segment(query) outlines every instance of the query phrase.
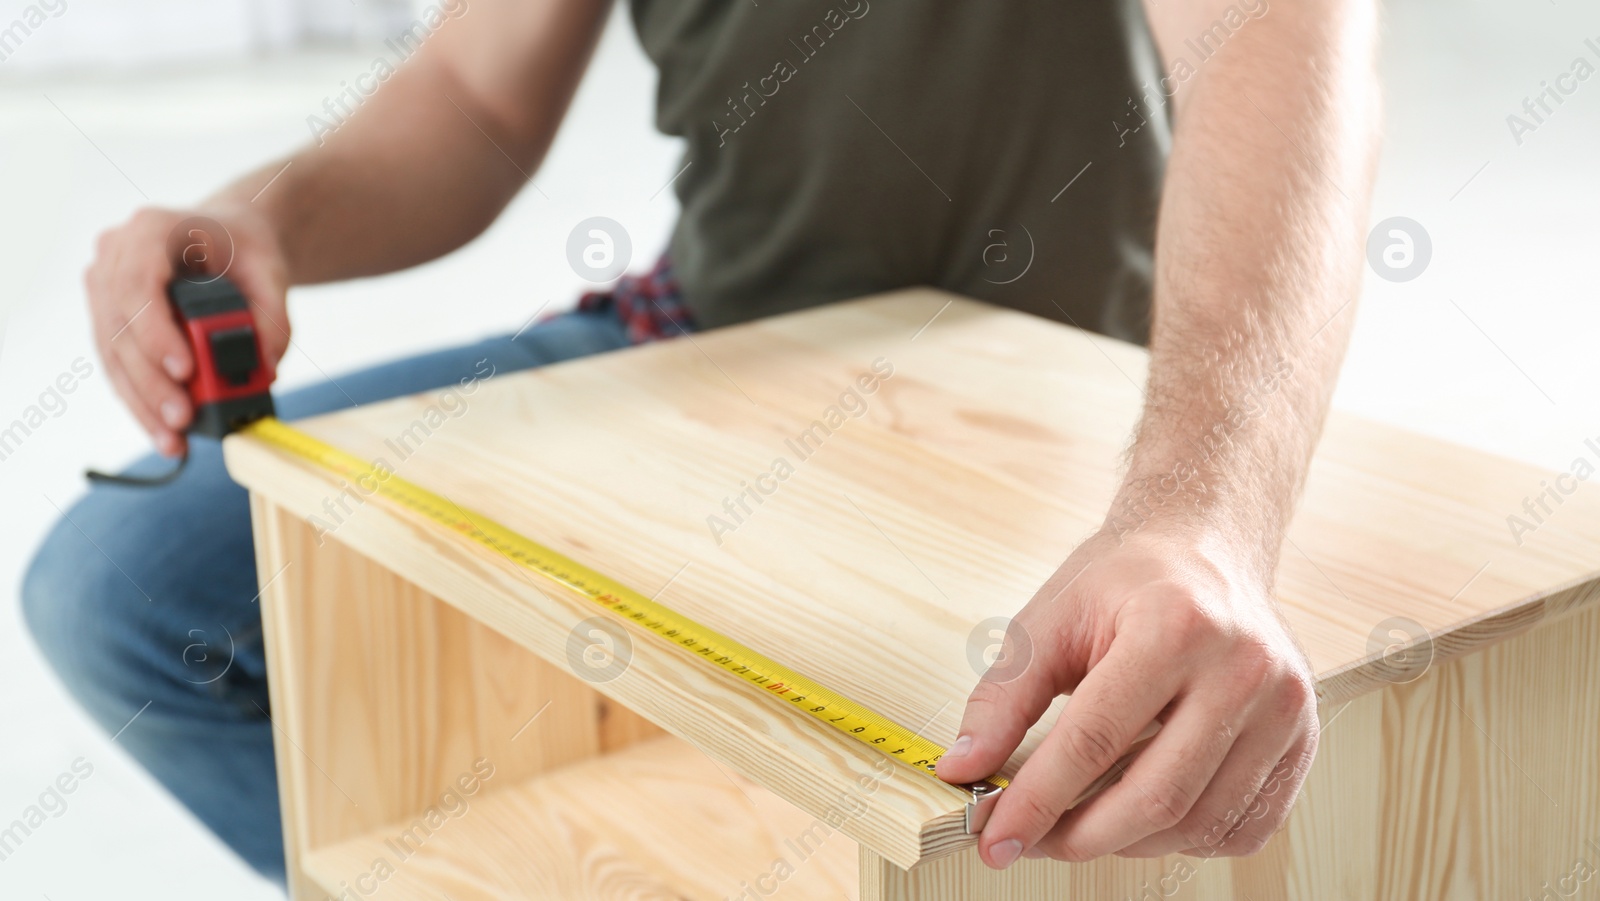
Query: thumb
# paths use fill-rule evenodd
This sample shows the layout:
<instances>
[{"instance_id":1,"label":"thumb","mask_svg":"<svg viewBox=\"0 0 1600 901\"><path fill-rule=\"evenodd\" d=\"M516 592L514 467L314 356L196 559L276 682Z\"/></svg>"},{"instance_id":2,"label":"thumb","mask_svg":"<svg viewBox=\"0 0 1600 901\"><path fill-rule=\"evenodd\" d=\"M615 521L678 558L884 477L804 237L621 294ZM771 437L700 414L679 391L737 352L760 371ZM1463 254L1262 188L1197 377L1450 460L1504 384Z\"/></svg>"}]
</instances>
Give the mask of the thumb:
<instances>
[{"instance_id":1,"label":"thumb","mask_svg":"<svg viewBox=\"0 0 1600 901\"><path fill-rule=\"evenodd\" d=\"M277 238L264 216L247 205L222 205L211 210L217 219L202 215L186 220L187 233L204 247L201 269L210 277L225 276L237 287L248 303L263 350L271 363L277 364L289 348L291 331L286 308L288 277L287 263ZM184 264L194 265L185 257Z\"/></svg>"},{"instance_id":2,"label":"thumb","mask_svg":"<svg viewBox=\"0 0 1600 901\"><path fill-rule=\"evenodd\" d=\"M284 280L272 261L242 255L229 274L249 303L264 350L274 364L281 360L289 348L292 328L286 313Z\"/></svg>"},{"instance_id":3,"label":"thumb","mask_svg":"<svg viewBox=\"0 0 1600 901\"><path fill-rule=\"evenodd\" d=\"M1044 661L1034 659L1035 650L1027 630L1015 619L1008 627L1000 656L984 675L968 698L957 739L937 764L937 775L946 782L967 783L984 779L999 771L1022 741L1028 730L1047 710L1058 694Z\"/></svg>"}]
</instances>

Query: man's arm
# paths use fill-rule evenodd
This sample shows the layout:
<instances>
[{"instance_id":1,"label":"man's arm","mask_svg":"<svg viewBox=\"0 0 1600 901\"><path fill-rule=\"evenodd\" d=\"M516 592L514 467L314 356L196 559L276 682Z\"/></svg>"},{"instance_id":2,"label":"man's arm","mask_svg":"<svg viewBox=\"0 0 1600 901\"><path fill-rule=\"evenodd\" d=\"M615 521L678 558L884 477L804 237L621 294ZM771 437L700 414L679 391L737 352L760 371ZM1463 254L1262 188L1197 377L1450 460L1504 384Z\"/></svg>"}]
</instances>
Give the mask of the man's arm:
<instances>
[{"instance_id":1,"label":"man's arm","mask_svg":"<svg viewBox=\"0 0 1600 901\"><path fill-rule=\"evenodd\" d=\"M1058 724L1003 793L979 843L990 866L1007 866L1021 853L1070 860L1183 852L1205 856L1253 853L1284 823L1314 754L1318 735L1313 672L1272 599L1280 546L1323 422L1352 322L1376 143L1375 14L1373 0L1315 0L1168 2L1147 8L1159 45L1177 83L1175 136L1158 228L1151 364L1145 407L1122 484L1102 529L1077 549L1015 619L1033 643L1030 665L984 677L969 701L956 745L940 763L940 776L956 783L980 779L997 770L1057 694L1074 695ZM1121 756L1152 721L1162 728L1117 784L1070 812L1066 806ZM1244 19L1208 59L1197 58L1191 44L1232 11Z\"/></svg>"},{"instance_id":2,"label":"man's arm","mask_svg":"<svg viewBox=\"0 0 1600 901\"><path fill-rule=\"evenodd\" d=\"M336 131L286 161L269 164L220 192L212 202L243 205L253 198L271 222L287 261L291 283L302 284L384 273L422 263L456 249L485 230L538 167L557 130L593 50L610 5L596 0L455 0L461 13L450 19Z\"/></svg>"},{"instance_id":3,"label":"man's arm","mask_svg":"<svg viewBox=\"0 0 1600 901\"><path fill-rule=\"evenodd\" d=\"M276 361L290 340L285 298L288 286L387 272L424 262L455 249L482 232L524 184L549 147L594 48L610 5L602 0L456 0L441 6L448 17L414 54L356 110L315 111L338 128L290 158L263 166L191 210L144 209L101 236L86 282L99 351L116 389L163 453L178 453L191 412L182 386L194 363L164 299L187 241L232 246L231 260L208 259L208 268L226 268L253 306L266 351ZM220 234L173 234L198 215L221 225Z\"/></svg>"}]
</instances>

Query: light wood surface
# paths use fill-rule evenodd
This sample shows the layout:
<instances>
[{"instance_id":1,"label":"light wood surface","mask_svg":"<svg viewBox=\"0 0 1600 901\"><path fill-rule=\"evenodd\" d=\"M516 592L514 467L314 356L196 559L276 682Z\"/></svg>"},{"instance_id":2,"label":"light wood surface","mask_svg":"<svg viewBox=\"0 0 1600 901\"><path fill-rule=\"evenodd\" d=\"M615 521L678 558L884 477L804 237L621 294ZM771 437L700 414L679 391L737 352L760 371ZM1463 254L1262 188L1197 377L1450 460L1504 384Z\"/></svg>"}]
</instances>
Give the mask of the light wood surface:
<instances>
[{"instance_id":1,"label":"light wood surface","mask_svg":"<svg viewBox=\"0 0 1600 901\"><path fill-rule=\"evenodd\" d=\"M1413 680L1336 705L1329 713L1317 759L1288 825L1258 855L1248 858L1103 859L1079 866L1024 859L1003 873L985 869L972 849L906 871L863 849L861 901L966 901L980 897L1019 901L1180 899L1184 901L1326 901L1331 898L1382 901L1481 901L1600 898L1600 754L1600 608L1592 607L1567 620L1550 621L1482 652L1430 668Z\"/></svg>"},{"instance_id":2,"label":"light wood surface","mask_svg":"<svg viewBox=\"0 0 1600 901\"><path fill-rule=\"evenodd\" d=\"M387 901L520 901L549 898L570 901L718 901L745 896L752 900L771 896L798 901L834 901L857 896L856 846L849 838L742 777L729 773L681 740L666 737L485 794L415 845L398 843L414 825L402 820L310 855L306 867L326 892L337 895L354 874L372 870L375 859L393 863L373 897Z\"/></svg>"},{"instance_id":3,"label":"light wood surface","mask_svg":"<svg viewBox=\"0 0 1600 901\"><path fill-rule=\"evenodd\" d=\"M675 738L636 742L652 732L579 683L334 541L318 546L305 525L256 500L280 768L283 772L294 897L299 901L342 896L411 901L506 901L510 899L688 899L833 898L906 901L1182 898L1186 901L1320 901L1325 898L1458 899L1591 896L1576 862L1600 859L1600 760L1588 751L1600 743L1600 605L1537 626L1484 651L1429 667L1415 678L1328 708L1320 753L1288 828L1252 859L1099 860L1085 866L1026 861L1001 874L985 869L970 849L905 870L850 840L837 826L876 802L876 788L840 796L823 817L812 817ZM604 737L626 724L621 743Z\"/></svg>"},{"instance_id":4,"label":"light wood surface","mask_svg":"<svg viewBox=\"0 0 1600 901\"><path fill-rule=\"evenodd\" d=\"M258 497L251 498L270 679L272 715L289 873L299 879L306 854L453 801L444 797L451 792L469 803L477 794L659 735L659 730L592 691L587 685L433 598L366 557L328 540L319 547L310 528ZM302 880L294 897L312 899L324 896ZM350 882L372 867L343 873ZM461 779L478 786L464 794Z\"/></svg>"},{"instance_id":5,"label":"light wood surface","mask_svg":"<svg viewBox=\"0 0 1600 901\"><path fill-rule=\"evenodd\" d=\"M941 742L950 742L974 679L969 636L987 618L1012 614L1105 512L1120 452L1138 411L1145 356L1139 349L1025 316L926 291L912 290L486 381L401 457L398 442L445 403L438 393L379 404L301 423L311 433L357 455L385 459L396 472L641 590ZM1287 615L1314 662L1328 706L1410 676L1377 659L1398 617L1437 665L1593 601L1600 559L1600 498L1582 486L1518 546L1506 521L1552 474L1345 416L1332 419L1285 553L1279 584ZM816 816L873 766L875 754L641 636L627 673L597 688ZM568 632L593 612L582 599L536 585L505 560L374 501L353 503L326 544L344 544L560 666ZM843 828L871 852L903 867L965 848L958 792L908 773L885 781L866 813ZM234 477L303 523L351 489L243 437L225 444ZM863 406L804 456L795 443L879 359L894 366ZM707 517L735 520L724 504L782 459L793 469L718 542ZM1013 771L1060 708L1059 703L1009 766ZM1265 396L1260 416L1284 415Z\"/></svg>"}]
</instances>

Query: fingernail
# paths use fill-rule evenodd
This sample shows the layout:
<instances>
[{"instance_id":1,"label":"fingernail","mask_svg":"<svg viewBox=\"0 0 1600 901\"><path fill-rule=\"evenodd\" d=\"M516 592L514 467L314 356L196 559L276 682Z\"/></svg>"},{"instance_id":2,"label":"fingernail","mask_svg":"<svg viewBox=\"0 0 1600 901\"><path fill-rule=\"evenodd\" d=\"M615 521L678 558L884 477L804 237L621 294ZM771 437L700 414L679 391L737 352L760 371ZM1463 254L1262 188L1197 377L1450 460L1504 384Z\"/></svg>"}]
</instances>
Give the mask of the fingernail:
<instances>
[{"instance_id":1,"label":"fingernail","mask_svg":"<svg viewBox=\"0 0 1600 901\"><path fill-rule=\"evenodd\" d=\"M1029 859L1047 859L1049 855L1036 847L1023 851L1023 857Z\"/></svg>"},{"instance_id":2,"label":"fingernail","mask_svg":"<svg viewBox=\"0 0 1600 901\"><path fill-rule=\"evenodd\" d=\"M973 742L970 736L963 735L959 737L949 750L945 753L944 757L966 757L971 751Z\"/></svg>"},{"instance_id":3,"label":"fingernail","mask_svg":"<svg viewBox=\"0 0 1600 901\"><path fill-rule=\"evenodd\" d=\"M162 403L160 408L163 418L167 425L175 429L181 427L184 410L182 404L175 400L169 400Z\"/></svg>"},{"instance_id":4,"label":"fingernail","mask_svg":"<svg viewBox=\"0 0 1600 901\"><path fill-rule=\"evenodd\" d=\"M182 375L182 364L180 359L175 356L169 355L164 357L163 361L163 365L168 375L175 380L181 379Z\"/></svg>"},{"instance_id":5,"label":"fingernail","mask_svg":"<svg viewBox=\"0 0 1600 901\"><path fill-rule=\"evenodd\" d=\"M1023 848L1020 840L1010 839L998 843L991 848L990 855L996 866L1002 869L1009 867L1021 855Z\"/></svg>"}]
</instances>

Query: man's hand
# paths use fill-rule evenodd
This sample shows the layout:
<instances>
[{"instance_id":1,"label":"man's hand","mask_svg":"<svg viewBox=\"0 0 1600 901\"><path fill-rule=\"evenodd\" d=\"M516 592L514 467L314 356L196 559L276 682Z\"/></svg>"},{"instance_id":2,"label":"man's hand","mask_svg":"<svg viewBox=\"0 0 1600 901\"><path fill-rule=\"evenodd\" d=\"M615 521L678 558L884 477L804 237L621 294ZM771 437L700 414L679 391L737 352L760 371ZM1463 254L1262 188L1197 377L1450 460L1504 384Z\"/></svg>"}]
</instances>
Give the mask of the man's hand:
<instances>
[{"instance_id":1,"label":"man's hand","mask_svg":"<svg viewBox=\"0 0 1600 901\"><path fill-rule=\"evenodd\" d=\"M187 249L206 274L223 268L250 301L267 354L278 360L290 342L284 302L286 287L384 273L425 262L458 248L482 232L526 183L550 144L595 46L611 4L596 0L477 0L442 4L445 18L419 50L354 111L330 109L313 145L245 175L194 211L146 209L102 235L86 279L98 349L115 388L163 454L176 455L184 448L183 432L193 414L182 385L194 363L165 301L166 287ZM215 253L232 239L231 264ZM191 235L190 218L210 219Z\"/></svg>"},{"instance_id":2,"label":"man's hand","mask_svg":"<svg viewBox=\"0 0 1600 901\"><path fill-rule=\"evenodd\" d=\"M997 772L1058 694L1073 695L1059 721L1001 795L980 840L980 854L990 867L1007 867L1022 855L1080 862L1110 853L1141 857L1181 852L1205 857L1256 852L1285 821L1316 750L1318 727L1312 672L1275 608L1250 550L1235 552L1228 542L1169 528L1126 535L1104 530L1079 548L1014 619L1001 659L971 693L956 743L939 763L939 777L952 782L974 782ZM1161 729L1116 784L1069 812L1079 794L1114 765L1152 721Z\"/></svg>"},{"instance_id":3,"label":"man's hand","mask_svg":"<svg viewBox=\"0 0 1600 901\"><path fill-rule=\"evenodd\" d=\"M268 222L248 207L221 206L201 212L146 208L101 235L85 279L97 350L117 392L163 454L174 457L185 448L183 432L194 414L183 384L192 374L194 358L166 299L168 284L182 272L199 279L226 274L249 300L267 356L276 364L288 347L289 337L286 310L287 266Z\"/></svg>"}]
</instances>

